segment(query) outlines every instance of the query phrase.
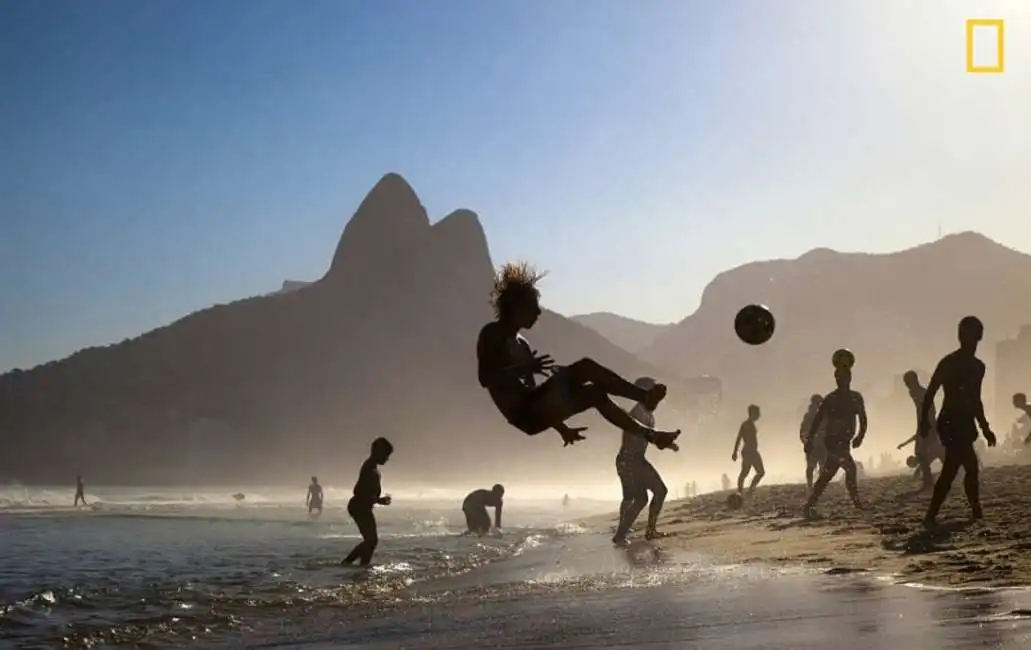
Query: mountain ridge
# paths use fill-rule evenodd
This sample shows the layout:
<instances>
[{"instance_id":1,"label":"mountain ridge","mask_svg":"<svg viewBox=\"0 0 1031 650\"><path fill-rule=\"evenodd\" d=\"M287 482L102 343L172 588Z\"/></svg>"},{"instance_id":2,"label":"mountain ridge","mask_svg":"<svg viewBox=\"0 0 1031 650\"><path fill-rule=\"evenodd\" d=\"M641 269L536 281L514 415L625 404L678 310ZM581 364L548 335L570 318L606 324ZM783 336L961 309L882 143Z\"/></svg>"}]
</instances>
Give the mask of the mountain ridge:
<instances>
[{"instance_id":1,"label":"mountain ridge","mask_svg":"<svg viewBox=\"0 0 1031 650\"><path fill-rule=\"evenodd\" d=\"M615 344L635 354L646 348L664 331L675 323L661 324L650 323L611 312L591 312L593 313L572 315L569 318L596 331Z\"/></svg>"},{"instance_id":2,"label":"mountain ridge","mask_svg":"<svg viewBox=\"0 0 1031 650\"><path fill-rule=\"evenodd\" d=\"M506 424L475 379L474 345L478 330L491 316L487 299L494 267L480 219L470 210L455 210L432 226L413 189L397 174L388 174L372 188L344 229L326 273L313 283L195 311L173 322L117 344L85 348L64 359L0 375L0 425L7 453L0 457L0 477L24 481L57 483L81 472L97 483L243 482L336 473L340 459L362 457L372 437L388 434L399 448L393 470L416 481L452 480L438 468L453 466L456 452L468 463L465 479L490 480L498 470L534 476L552 465L558 434L529 439ZM589 355L628 375L667 375L581 326L547 309L528 338L564 363ZM618 436L599 437L579 457L607 457Z\"/></svg>"},{"instance_id":3,"label":"mountain ridge","mask_svg":"<svg viewBox=\"0 0 1031 650\"><path fill-rule=\"evenodd\" d=\"M876 254L815 249L794 258L751 262L720 273L705 287L698 308L659 336L638 354L646 360L661 361L679 373L710 373L722 377L729 404L741 405L759 399L776 404L799 399L812 392L825 392L831 388L829 356L836 347L850 347L857 353L856 381L874 387L912 366L933 368L939 357L956 346L955 325L962 316L976 313L986 324L986 338L980 354L990 362L994 355L994 342L1012 335L1024 323L1031 322L1031 257L977 233L967 231L898 251ZM752 302L768 304L777 319L777 331L769 343L754 348L737 343L730 325L738 308ZM792 368L790 381L780 374L783 368ZM988 394L993 378L986 378Z\"/></svg>"}]
</instances>

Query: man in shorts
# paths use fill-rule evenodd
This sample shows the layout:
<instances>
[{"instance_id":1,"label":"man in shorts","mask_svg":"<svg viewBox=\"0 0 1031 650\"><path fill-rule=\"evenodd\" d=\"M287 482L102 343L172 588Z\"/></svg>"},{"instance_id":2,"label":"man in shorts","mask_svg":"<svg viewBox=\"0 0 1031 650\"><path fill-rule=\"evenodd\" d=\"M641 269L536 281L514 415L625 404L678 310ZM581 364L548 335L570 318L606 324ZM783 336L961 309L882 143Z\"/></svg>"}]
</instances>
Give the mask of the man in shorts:
<instances>
[{"instance_id":1,"label":"man in shorts","mask_svg":"<svg viewBox=\"0 0 1031 650\"><path fill-rule=\"evenodd\" d=\"M862 507L858 492L858 468L850 450L860 447L865 437L868 423L863 396L857 391L851 390L852 369L842 367L835 370L836 389L825 396L810 427L810 437L815 436L819 427L825 424L826 461L804 507L804 516L813 517L816 503L839 469L845 469L846 486L855 507ZM860 427L857 435L856 428L857 419Z\"/></svg>"},{"instance_id":2,"label":"man in shorts","mask_svg":"<svg viewBox=\"0 0 1031 650\"><path fill-rule=\"evenodd\" d=\"M668 493L668 489L655 467L644 457L650 442L632 430L624 430L620 449L616 458L616 468L622 487L623 497L620 506L620 517L616 532L612 540L615 545L628 545L627 537L631 528L645 506L649 505L648 522L645 537L650 540L661 536L657 529L657 522ZM629 414L647 427L654 428L655 424L653 411L644 403L638 402ZM649 391L656 383L653 378L643 377L634 381L635 385ZM675 451L679 448L673 442L668 448ZM648 495L650 491L652 495L650 505Z\"/></svg>"},{"instance_id":3,"label":"man in shorts","mask_svg":"<svg viewBox=\"0 0 1031 650\"><path fill-rule=\"evenodd\" d=\"M960 322L958 328L959 348L942 358L936 367L926 391L921 409L919 435L925 437L931 434L933 424L931 417L935 397L940 388L944 394L942 406L937 422L938 433L945 450L945 456L923 524L929 528L937 525L937 516L949 492L960 467L964 469L964 488L973 519L978 521L984 518L980 502L980 464L975 448L979 429L989 447L995 447L996 439L986 418L981 393L982 385L986 370L985 364L976 356L977 347L983 336L983 324L975 316L966 316Z\"/></svg>"},{"instance_id":4,"label":"man in shorts","mask_svg":"<svg viewBox=\"0 0 1031 650\"><path fill-rule=\"evenodd\" d=\"M765 474L764 463L758 448L756 423L762 414L758 405L749 405L748 410L748 417L741 425L735 441L732 456L732 461L737 461L740 447L741 467L737 482L738 493L744 493L744 483L749 473L754 470L754 474L749 489L749 495L752 494Z\"/></svg>"}]
</instances>

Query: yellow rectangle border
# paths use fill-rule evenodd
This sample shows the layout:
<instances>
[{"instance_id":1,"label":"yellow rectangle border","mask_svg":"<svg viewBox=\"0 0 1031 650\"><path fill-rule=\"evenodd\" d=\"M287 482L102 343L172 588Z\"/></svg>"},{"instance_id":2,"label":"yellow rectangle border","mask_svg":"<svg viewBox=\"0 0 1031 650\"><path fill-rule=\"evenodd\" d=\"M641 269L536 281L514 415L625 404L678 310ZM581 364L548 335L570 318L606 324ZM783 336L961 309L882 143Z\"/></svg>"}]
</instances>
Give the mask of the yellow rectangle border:
<instances>
[{"instance_id":1,"label":"yellow rectangle border","mask_svg":"<svg viewBox=\"0 0 1031 650\"><path fill-rule=\"evenodd\" d=\"M966 24L966 69L968 73L1003 73L1005 68L1004 45L1004 19L967 19ZM996 66L974 66L974 30L978 27L991 27L997 29L997 55Z\"/></svg>"}]
</instances>

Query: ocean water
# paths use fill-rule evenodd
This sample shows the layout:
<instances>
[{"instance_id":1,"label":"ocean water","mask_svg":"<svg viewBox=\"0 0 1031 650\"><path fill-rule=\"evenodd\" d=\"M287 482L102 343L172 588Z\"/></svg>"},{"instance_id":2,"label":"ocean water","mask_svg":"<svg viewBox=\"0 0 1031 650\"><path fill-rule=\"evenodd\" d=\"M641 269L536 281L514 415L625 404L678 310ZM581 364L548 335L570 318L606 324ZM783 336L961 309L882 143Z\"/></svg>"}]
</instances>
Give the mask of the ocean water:
<instances>
[{"instance_id":1,"label":"ocean water","mask_svg":"<svg viewBox=\"0 0 1031 650\"><path fill-rule=\"evenodd\" d=\"M787 648L1031 648L1031 594L1019 590L959 592L896 586L876 577L829 576L799 567L730 566L686 552L672 553L643 542L624 550L607 543L609 532L571 523L599 510L599 503L507 501L503 538L463 538L459 495L395 495L395 505L378 509L382 541L372 569L343 568L338 563L358 538L344 510L347 495L329 492L323 516L311 520L303 508L303 490L242 489L248 498L236 503L228 490L91 490L95 508L71 509L67 491L8 488L0 490L0 646L15 648L105 647L352 648Z\"/></svg>"}]
</instances>

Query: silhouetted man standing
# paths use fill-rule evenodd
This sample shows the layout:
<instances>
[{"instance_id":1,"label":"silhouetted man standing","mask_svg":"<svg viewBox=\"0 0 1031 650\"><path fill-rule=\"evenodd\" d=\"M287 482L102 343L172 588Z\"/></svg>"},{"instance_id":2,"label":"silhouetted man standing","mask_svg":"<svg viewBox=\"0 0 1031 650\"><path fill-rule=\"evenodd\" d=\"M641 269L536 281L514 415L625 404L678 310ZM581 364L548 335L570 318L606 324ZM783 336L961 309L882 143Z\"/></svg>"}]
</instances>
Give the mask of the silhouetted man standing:
<instances>
[{"instance_id":1,"label":"silhouetted man standing","mask_svg":"<svg viewBox=\"0 0 1031 650\"><path fill-rule=\"evenodd\" d=\"M950 490L959 468L964 467L964 487L974 520L983 519L979 495L979 464L974 445L978 437L978 425L988 445L994 448L996 439L985 416L981 393L982 382L986 371L985 364L976 357L977 346L983 337L983 324L975 316L967 316L960 321L958 328L959 348L942 358L935 369L924 397L920 418L919 434L925 437L930 434L932 426L931 415L935 397L939 389L943 389L944 397L938 421L938 432L945 451L944 461L924 521L925 526L934 526L941 507Z\"/></svg>"},{"instance_id":2,"label":"silhouetted man standing","mask_svg":"<svg viewBox=\"0 0 1031 650\"><path fill-rule=\"evenodd\" d=\"M735 441L732 456L733 462L738 460L740 446L741 468L737 482L738 493L742 493L744 489L744 483L749 473L754 469L754 474L749 489L749 495L751 495L765 474L764 463L758 448L756 423L761 415L760 408L755 404L748 406L748 417L741 425Z\"/></svg>"},{"instance_id":3,"label":"silhouetted man standing","mask_svg":"<svg viewBox=\"0 0 1031 650\"><path fill-rule=\"evenodd\" d=\"M616 532L612 540L615 545L628 545L627 535L645 506L650 506L645 537L650 540L662 536L657 529L658 519L668 493L668 489L655 467L644 457L650 442L632 430L624 430L621 446L616 458L617 474L621 482L623 497L619 509L620 517ZM648 404L638 402L629 414L647 427L654 429L655 425L653 410ZM635 386L649 391L657 382L649 377L641 377L635 381ZM668 447L675 451L679 449L675 442ZM649 504L648 492L652 495Z\"/></svg>"},{"instance_id":4,"label":"silhouetted man standing","mask_svg":"<svg viewBox=\"0 0 1031 650\"><path fill-rule=\"evenodd\" d=\"M823 395L815 394L811 396L809 405L800 426L800 436L806 460L806 469L805 473L807 489L810 493L813 488L814 475L819 467L821 470L826 458L826 448L824 438L825 427L821 426L815 434L811 434L810 427L823 400Z\"/></svg>"},{"instance_id":5,"label":"silhouetted man standing","mask_svg":"<svg viewBox=\"0 0 1031 650\"><path fill-rule=\"evenodd\" d=\"M311 476L311 483L308 488L306 499L306 504L310 515L316 511L321 515L323 507L323 496L324 494L322 486L318 483L317 477Z\"/></svg>"},{"instance_id":6,"label":"silhouetted man standing","mask_svg":"<svg viewBox=\"0 0 1031 650\"><path fill-rule=\"evenodd\" d=\"M820 426L826 424L825 442L827 455L819 476L804 507L804 515L811 518L817 501L840 467L845 470L846 487L855 506L862 507L858 492L858 467L851 453L851 449L860 447L865 437L868 423L863 396L857 391L851 390L852 372L847 368L840 368L835 371L837 389L825 396L810 426L810 439L814 436ZM859 425L858 435L856 429L857 418Z\"/></svg>"}]
</instances>

